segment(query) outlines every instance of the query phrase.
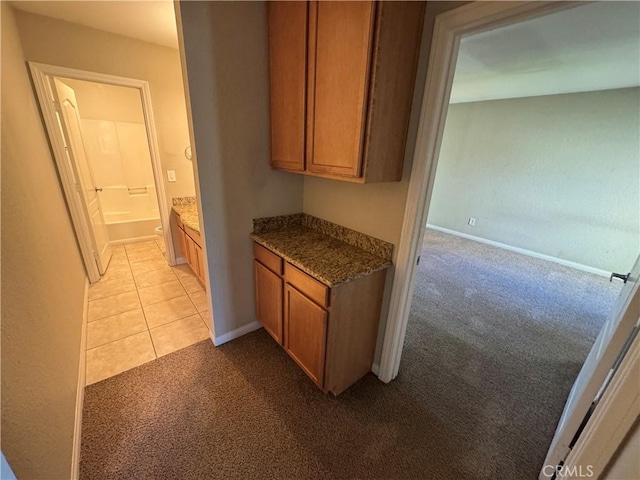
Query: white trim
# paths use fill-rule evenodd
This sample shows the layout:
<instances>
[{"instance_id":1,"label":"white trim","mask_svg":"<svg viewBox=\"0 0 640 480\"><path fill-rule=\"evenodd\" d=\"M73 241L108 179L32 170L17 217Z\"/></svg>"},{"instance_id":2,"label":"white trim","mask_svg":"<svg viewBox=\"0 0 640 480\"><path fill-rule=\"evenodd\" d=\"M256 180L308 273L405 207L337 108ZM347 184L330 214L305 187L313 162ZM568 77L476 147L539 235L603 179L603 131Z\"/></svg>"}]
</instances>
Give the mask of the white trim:
<instances>
[{"instance_id":1,"label":"white trim","mask_svg":"<svg viewBox=\"0 0 640 480\"><path fill-rule=\"evenodd\" d=\"M86 345L88 321L88 308L89 282L88 277L85 281L83 304L83 313L81 333L80 353L76 399L74 435L72 457L72 466L71 479L75 480L79 478L79 468L81 447L82 417L84 398L84 391L86 383Z\"/></svg>"},{"instance_id":2,"label":"white trim","mask_svg":"<svg viewBox=\"0 0 640 480\"><path fill-rule=\"evenodd\" d=\"M471 235L466 233L453 230L431 224L427 224L427 228L474 241L511 251L532 257L549 261L565 266L569 267L608 278L611 272L570 261L524 249L519 247L512 246L484 238Z\"/></svg>"},{"instance_id":3,"label":"white trim","mask_svg":"<svg viewBox=\"0 0 640 480\"><path fill-rule=\"evenodd\" d=\"M570 471L581 466L584 472L589 464L594 472L592 478L599 478L609 463L637 419L640 415L640 390L637 385L640 377L640 335L637 335L618 370L614 375L610 384L586 425L576 444L567 457L564 468Z\"/></svg>"},{"instance_id":4,"label":"white trim","mask_svg":"<svg viewBox=\"0 0 640 480\"><path fill-rule=\"evenodd\" d=\"M424 93L404 215L401 237L399 242L389 310L381 356L379 377L384 383L393 380L398 373L413 292L416 260L420 252L424 234L442 136L444 128L460 40L465 36L511 24L562 9L580 5L574 2L474 2L436 16L427 75L423 88Z\"/></svg>"},{"instance_id":5,"label":"white trim","mask_svg":"<svg viewBox=\"0 0 640 480\"><path fill-rule=\"evenodd\" d=\"M135 237L131 238L118 240L109 241L111 245L122 245L127 244L138 243L155 240L162 237L158 235L151 235L147 236Z\"/></svg>"},{"instance_id":6,"label":"white trim","mask_svg":"<svg viewBox=\"0 0 640 480\"><path fill-rule=\"evenodd\" d=\"M249 333L262 328L262 326L258 321L254 321L250 323L224 334L217 337L213 337L213 342L215 346L219 346L230 341Z\"/></svg>"},{"instance_id":7,"label":"white trim","mask_svg":"<svg viewBox=\"0 0 640 480\"><path fill-rule=\"evenodd\" d=\"M375 375L379 375L380 367L378 363L373 363L372 366L371 370Z\"/></svg>"},{"instance_id":8,"label":"white trim","mask_svg":"<svg viewBox=\"0 0 640 480\"><path fill-rule=\"evenodd\" d=\"M81 253L90 282L95 283L101 278L94 256L94 250L89 231L90 227L84 214L84 210L81 202L77 197L77 192L74 186L74 174L71 166L65 160L65 151L64 142L58 128L52 94L47 77L36 65L29 63L38 102L42 113L49 139L53 152L65 196Z\"/></svg>"},{"instance_id":9,"label":"white trim","mask_svg":"<svg viewBox=\"0 0 640 480\"><path fill-rule=\"evenodd\" d=\"M176 265L188 264L185 258L181 256L176 258Z\"/></svg>"},{"instance_id":10,"label":"white trim","mask_svg":"<svg viewBox=\"0 0 640 480\"><path fill-rule=\"evenodd\" d=\"M46 129L54 151L54 155L65 195L89 278L92 283L98 281L100 277L94 260L88 225L81 214L82 208L73 188L73 176L65 160L64 145L58 131L54 105L48 87L48 77L63 77L133 88L140 90L143 111L156 189L156 195L160 212L160 219L163 229L166 248L166 257L169 264L174 266L176 261L170 224L170 210L167 201L164 180L149 84L147 81L33 62L28 62L35 88L37 97L45 122Z\"/></svg>"}]
</instances>

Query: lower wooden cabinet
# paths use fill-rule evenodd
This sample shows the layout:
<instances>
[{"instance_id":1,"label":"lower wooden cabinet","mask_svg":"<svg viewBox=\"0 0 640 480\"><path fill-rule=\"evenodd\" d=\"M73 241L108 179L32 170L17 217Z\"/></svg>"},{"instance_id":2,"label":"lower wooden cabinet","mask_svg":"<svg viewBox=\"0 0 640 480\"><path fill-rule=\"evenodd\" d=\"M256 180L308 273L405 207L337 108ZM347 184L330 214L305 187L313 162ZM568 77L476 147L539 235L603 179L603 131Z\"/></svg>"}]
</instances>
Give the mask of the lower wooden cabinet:
<instances>
[{"instance_id":1,"label":"lower wooden cabinet","mask_svg":"<svg viewBox=\"0 0 640 480\"><path fill-rule=\"evenodd\" d=\"M187 263L196 275L203 285L205 285L204 260L201 245L201 238L198 232L186 226L180 221L179 215L177 218L178 232L181 252Z\"/></svg>"},{"instance_id":2,"label":"lower wooden cabinet","mask_svg":"<svg viewBox=\"0 0 640 480\"><path fill-rule=\"evenodd\" d=\"M257 260L254 260L255 293L256 315L257 318L267 332L281 345L283 344L282 303L283 280L278 276Z\"/></svg>"},{"instance_id":3,"label":"lower wooden cabinet","mask_svg":"<svg viewBox=\"0 0 640 480\"><path fill-rule=\"evenodd\" d=\"M321 389L324 385L325 355L328 313L323 309L293 287L287 283L285 287L285 313L284 317L285 331L285 350Z\"/></svg>"},{"instance_id":4,"label":"lower wooden cabinet","mask_svg":"<svg viewBox=\"0 0 640 480\"><path fill-rule=\"evenodd\" d=\"M373 362L386 272L382 270L332 288L328 287L259 244L254 243L254 268L256 317L266 330L314 382L324 391L338 395L370 371Z\"/></svg>"}]
</instances>

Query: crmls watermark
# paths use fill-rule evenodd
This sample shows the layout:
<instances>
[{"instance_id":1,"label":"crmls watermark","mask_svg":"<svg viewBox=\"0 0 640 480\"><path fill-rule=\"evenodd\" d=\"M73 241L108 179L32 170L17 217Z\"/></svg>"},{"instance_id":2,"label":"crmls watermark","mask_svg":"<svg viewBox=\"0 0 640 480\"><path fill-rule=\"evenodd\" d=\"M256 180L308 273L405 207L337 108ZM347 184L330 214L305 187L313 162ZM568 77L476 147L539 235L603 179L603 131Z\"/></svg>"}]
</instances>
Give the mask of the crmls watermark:
<instances>
[{"instance_id":1,"label":"crmls watermark","mask_svg":"<svg viewBox=\"0 0 640 480\"><path fill-rule=\"evenodd\" d=\"M574 478L593 478L594 474L592 465L582 466L584 465L564 466L566 465L559 466L545 465L542 470L542 473L546 476L552 477L555 472L557 479Z\"/></svg>"}]
</instances>

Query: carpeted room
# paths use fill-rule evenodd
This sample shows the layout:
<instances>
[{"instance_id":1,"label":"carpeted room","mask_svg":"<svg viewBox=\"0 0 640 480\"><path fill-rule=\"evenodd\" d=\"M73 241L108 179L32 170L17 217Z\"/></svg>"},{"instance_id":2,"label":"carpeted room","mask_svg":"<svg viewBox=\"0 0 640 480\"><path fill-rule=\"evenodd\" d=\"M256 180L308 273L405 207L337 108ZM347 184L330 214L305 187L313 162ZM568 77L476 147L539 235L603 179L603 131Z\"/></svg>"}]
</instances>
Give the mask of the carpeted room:
<instances>
[{"instance_id":1,"label":"carpeted room","mask_svg":"<svg viewBox=\"0 0 640 480\"><path fill-rule=\"evenodd\" d=\"M626 276L637 259L640 234L639 217L639 90L633 80L637 47L621 39L594 37L572 44L569 31L585 31L585 24L598 31L598 21L618 22L617 32L632 32L630 5L620 6L616 16L599 4L588 8L553 15L462 39L440 150L406 338L404 363L411 349L419 348L426 356L429 374L439 389L448 387L457 405L486 401L482 422L487 458L498 456L500 442L492 443L492 432L509 431L523 416L534 415L518 427L527 434L513 459L535 458L541 468L572 386L604 322L610 316L624 284L621 278L608 279L612 271ZM545 63L532 38L545 38L545 46L555 51L554 62ZM537 472L527 474L521 469L519 478L536 478ZM626 66L609 70L607 61Z\"/></svg>"}]
</instances>

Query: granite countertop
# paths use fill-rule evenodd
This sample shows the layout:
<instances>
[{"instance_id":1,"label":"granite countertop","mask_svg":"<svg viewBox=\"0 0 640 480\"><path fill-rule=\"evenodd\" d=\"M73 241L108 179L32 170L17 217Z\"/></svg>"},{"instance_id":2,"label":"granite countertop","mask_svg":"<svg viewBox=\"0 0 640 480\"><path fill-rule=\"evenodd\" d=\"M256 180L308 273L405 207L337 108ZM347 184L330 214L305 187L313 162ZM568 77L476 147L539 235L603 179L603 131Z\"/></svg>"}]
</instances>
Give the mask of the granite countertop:
<instances>
[{"instance_id":1,"label":"granite countertop","mask_svg":"<svg viewBox=\"0 0 640 480\"><path fill-rule=\"evenodd\" d=\"M177 197L173 199L173 204L172 208L175 213L180 216L180 218L184 225L199 233L200 233L200 225L197 205L195 197Z\"/></svg>"},{"instance_id":2,"label":"granite countertop","mask_svg":"<svg viewBox=\"0 0 640 480\"><path fill-rule=\"evenodd\" d=\"M282 257L289 262L329 287L334 287L339 285L387 268L392 265L391 259L392 245L382 241L314 217L303 214L254 220L254 232L250 235L253 240ZM272 219L276 220L271 225L267 224Z\"/></svg>"}]
</instances>

